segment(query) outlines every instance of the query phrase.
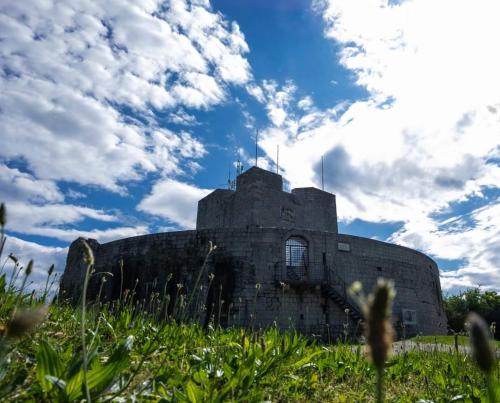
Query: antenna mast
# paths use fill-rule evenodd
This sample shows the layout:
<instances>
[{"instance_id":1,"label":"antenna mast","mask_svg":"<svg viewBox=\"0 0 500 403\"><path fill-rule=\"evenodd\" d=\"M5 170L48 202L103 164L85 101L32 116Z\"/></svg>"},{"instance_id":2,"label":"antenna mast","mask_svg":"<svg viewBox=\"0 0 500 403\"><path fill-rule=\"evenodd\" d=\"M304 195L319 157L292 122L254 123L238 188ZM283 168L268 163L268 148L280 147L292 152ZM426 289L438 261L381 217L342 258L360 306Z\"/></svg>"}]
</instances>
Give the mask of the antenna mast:
<instances>
[{"instance_id":1,"label":"antenna mast","mask_svg":"<svg viewBox=\"0 0 500 403\"><path fill-rule=\"evenodd\" d=\"M277 151L276 166L276 173L279 174L279 143L277 146Z\"/></svg>"},{"instance_id":2,"label":"antenna mast","mask_svg":"<svg viewBox=\"0 0 500 403\"><path fill-rule=\"evenodd\" d=\"M257 129L256 133L255 144L255 165L257 168L258 164L258 138L259 132Z\"/></svg>"},{"instance_id":3,"label":"antenna mast","mask_svg":"<svg viewBox=\"0 0 500 403\"><path fill-rule=\"evenodd\" d=\"M321 160L321 175L322 189L324 192L324 158L322 155Z\"/></svg>"}]
</instances>

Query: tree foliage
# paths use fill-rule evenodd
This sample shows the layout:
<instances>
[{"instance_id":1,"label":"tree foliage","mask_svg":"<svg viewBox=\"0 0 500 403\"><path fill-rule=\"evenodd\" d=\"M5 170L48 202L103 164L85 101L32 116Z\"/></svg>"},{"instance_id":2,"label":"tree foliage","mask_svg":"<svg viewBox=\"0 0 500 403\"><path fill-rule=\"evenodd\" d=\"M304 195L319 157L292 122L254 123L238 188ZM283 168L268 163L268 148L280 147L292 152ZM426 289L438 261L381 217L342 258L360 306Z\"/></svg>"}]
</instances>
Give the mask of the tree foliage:
<instances>
[{"instance_id":1,"label":"tree foliage","mask_svg":"<svg viewBox=\"0 0 500 403\"><path fill-rule=\"evenodd\" d=\"M456 332L460 332L464 330L464 322L469 312L475 312L482 316L489 324L493 323L500 324L500 294L494 291L483 291L479 288L473 288L456 295L452 295L444 297L445 309L448 320L448 325L450 329ZM500 328L495 331L495 338L500 338Z\"/></svg>"}]
</instances>

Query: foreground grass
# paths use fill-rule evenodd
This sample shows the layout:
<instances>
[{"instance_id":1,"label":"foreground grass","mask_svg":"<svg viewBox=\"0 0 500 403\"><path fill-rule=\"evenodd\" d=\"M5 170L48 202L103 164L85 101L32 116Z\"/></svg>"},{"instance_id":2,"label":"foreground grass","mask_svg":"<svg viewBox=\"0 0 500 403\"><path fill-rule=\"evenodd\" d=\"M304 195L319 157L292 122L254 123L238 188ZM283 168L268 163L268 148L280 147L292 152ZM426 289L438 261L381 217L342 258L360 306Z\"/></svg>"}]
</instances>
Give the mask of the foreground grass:
<instances>
[{"instance_id":1,"label":"foreground grass","mask_svg":"<svg viewBox=\"0 0 500 403\"><path fill-rule=\"evenodd\" d=\"M417 343L430 343L434 344L455 345L455 339L453 335L449 336L414 336L411 340ZM461 335L457 337L458 341L458 345L463 346L470 346L470 337ZM500 348L500 341L495 341L496 348Z\"/></svg>"},{"instance_id":2,"label":"foreground grass","mask_svg":"<svg viewBox=\"0 0 500 403\"><path fill-rule=\"evenodd\" d=\"M99 302L86 306L84 291L81 306L77 308L59 302L46 307L46 297L49 293L53 266L49 270L44 292L38 297L23 290L33 266L32 262L23 270L14 256L10 255L0 267L0 401L25 402L136 402L239 402L288 401L319 402L369 402L375 400L375 370L366 360L361 346L339 345L321 345L292 332L281 332L275 328L249 332L243 329L223 329L212 324L206 330L194 323L186 323L187 314L175 305L170 317L166 311L166 302L153 292L149 301L136 301L128 290L120 295L120 300L110 304ZM438 352L407 351L390 359L385 368L385 395L388 402L486 402L487 382L468 356ZM9 260L14 266L9 279L1 272ZM91 258L89 260L84 290L91 273ZM5 238L0 233L0 258ZM0 231L5 222L0 213ZM183 323L175 319L184 318Z\"/></svg>"},{"instance_id":3,"label":"foreground grass","mask_svg":"<svg viewBox=\"0 0 500 403\"><path fill-rule=\"evenodd\" d=\"M320 345L293 333L281 333L276 328L253 333L239 329L219 329L212 327L206 330L195 324L177 324L174 320L161 321L136 309L131 301L117 305L100 304L89 309L85 325L89 364L88 381L92 400L107 401L122 399L144 401L190 401L195 402L216 401L315 401L338 402L373 401L375 372L365 358L361 347ZM67 305L56 304L51 306L47 317L32 335L9 342L8 359L0 370L0 401L79 401L84 399L81 340L79 332L81 324L80 312ZM486 397L485 380L468 357L439 352L421 352L411 351L391 359L386 368L386 401L413 402L420 400L439 402L454 401L480 402ZM0 296L0 321L6 324L16 296L3 292ZM36 301L24 298L24 305L37 305Z\"/></svg>"}]
</instances>

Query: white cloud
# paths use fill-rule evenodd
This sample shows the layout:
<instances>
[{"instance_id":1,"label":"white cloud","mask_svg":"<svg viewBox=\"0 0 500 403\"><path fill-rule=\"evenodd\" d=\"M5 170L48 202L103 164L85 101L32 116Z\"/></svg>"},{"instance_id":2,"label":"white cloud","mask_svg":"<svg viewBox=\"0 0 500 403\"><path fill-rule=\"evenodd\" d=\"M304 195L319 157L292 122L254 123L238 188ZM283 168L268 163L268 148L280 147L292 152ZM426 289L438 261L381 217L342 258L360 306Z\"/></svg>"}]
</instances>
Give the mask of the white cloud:
<instances>
[{"instance_id":1,"label":"white cloud","mask_svg":"<svg viewBox=\"0 0 500 403\"><path fill-rule=\"evenodd\" d=\"M0 97L0 129L2 133L0 156L6 159L24 158L37 179L75 181L82 184L97 185L113 191L125 191L124 182L140 179L145 172L158 171L173 173L180 171L183 158L197 158L200 154L186 157L172 148L161 149L162 158L158 158L157 142L153 133L160 132L172 142L184 143L184 135L158 128L151 108L162 110L179 106L207 108L225 100L228 84L245 84L251 77L250 68L243 55L249 50L237 24L230 23L204 3L177 0L166 3L159 1L106 1L81 0L70 2L41 1L4 3L0 7L0 59L2 90Z\"/></svg>"},{"instance_id":2,"label":"white cloud","mask_svg":"<svg viewBox=\"0 0 500 403\"><path fill-rule=\"evenodd\" d=\"M401 230L392 235L391 240L403 245L414 247L424 250L439 258L453 260L462 259L466 262L457 270L442 273L443 285L443 290L456 290L480 285L487 289L500 289L500 198L482 207L473 210L469 213L456 216L440 221L426 217L420 217L408 221Z\"/></svg>"},{"instance_id":3,"label":"white cloud","mask_svg":"<svg viewBox=\"0 0 500 403\"><path fill-rule=\"evenodd\" d=\"M54 275L56 273L60 276L64 270L66 257L68 248L43 246L33 242L28 242L15 237L8 236L4 250L4 258L11 253L18 258L21 266L25 267L31 259L34 261L33 271L31 275L28 279L28 284L34 282L27 288L34 289L43 290L47 277L47 272L50 266L54 263L55 267ZM12 261L6 263L4 270L7 274L7 281L9 281L12 271ZM58 284L55 284L56 288Z\"/></svg>"},{"instance_id":4,"label":"white cloud","mask_svg":"<svg viewBox=\"0 0 500 403\"><path fill-rule=\"evenodd\" d=\"M271 125L262 132L260 144L270 159L274 159L276 145L280 144L280 166L293 186L317 186L320 182L320 160L324 154L325 179L326 189L337 194L339 216L344 220L358 218L374 222L401 221L414 237L410 245L436 255L456 259L467 256L467 266L459 273L492 273L499 264L488 253L488 248L473 249L488 239L499 242L498 223L482 226L481 221L476 222L475 232L465 232L459 249L446 228L442 230L441 242L433 243L439 223L431 217L457 202L465 202L473 196L481 197L486 188L499 188L500 130L500 74L500 59L494 51L500 30L495 18L500 10L498 2L443 1L438 4L429 0L407 1L395 4L380 0L363 1L363 13L357 0L316 1L314 7L324 19L326 36L340 45L340 63L356 75L357 84L366 88L369 95L366 99L340 104L330 110L321 110L305 97L294 100L298 91L290 81L281 90L275 82L263 83L261 91ZM493 276L495 288L500 289L500 281ZM394 241L403 242L402 236L394 236Z\"/></svg>"},{"instance_id":5,"label":"white cloud","mask_svg":"<svg viewBox=\"0 0 500 403\"><path fill-rule=\"evenodd\" d=\"M204 189L171 179L165 179L159 181L154 185L150 194L140 202L138 209L145 212L163 217L183 228L189 229L193 229L196 224L197 202L212 191L209 189Z\"/></svg>"},{"instance_id":6,"label":"white cloud","mask_svg":"<svg viewBox=\"0 0 500 403\"><path fill-rule=\"evenodd\" d=\"M143 225L133 227L116 225L120 219L116 214L97 209L72 204L64 202L64 196L53 181L45 180L39 180L30 175L0 164L0 187L3 191L1 201L6 204L7 214L7 230L27 234L53 238L66 241L71 241L80 236L97 239L103 242L125 237L143 234L149 229ZM86 219L99 221L101 225L107 225L113 227L92 231L80 230L74 227ZM197 153L196 148L189 144L189 135L180 149L187 153Z\"/></svg>"},{"instance_id":7,"label":"white cloud","mask_svg":"<svg viewBox=\"0 0 500 403\"><path fill-rule=\"evenodd\" d=\"M92 186L66 191L66 198L83 199L94 186L125 194L130 181L144 180L149 172L175 176L183 172L195 172L200 169L198 161L206 152L202 143L188 131L175 132L159 125L156 112L169 116L172 123L188 125L198 124L188 108L207 109L226 100L230 85L244 85L252 76L245 55L249 49L237 24L226 20L222 14L213 10L208 2L175 0L169 1L112 1L77 0L70 2L36 0L29 2L3 2L0 6L0 106L0 131L3 137L0 152L0 189L8 210L8 230L16 232L70 241L79 236L95 238L102 242L148 232L146 225L123 225L118 213L68 203L59 186L60 181ZM84 220L98 220L100 229L91 231L79 229ZM8 168L16 161L22 161L23 169Z\"/></svg>"},{"instance_id":8,"label":"white cloud","mask_svg":"<svg viewBox=\"0 0 500 403\"><path fill-rule=\"evenodd\" d=\"M176 124L188 126L194 126L199 124L199 122L197 121L195 116L191 115L184 110L182 109L177 110L179 111L174 112L169 115L169 121Z\"/></svg>"},{"instance_id":9,"label":"white cloud","mask_svg":"<svg viewBox=\"0 0 500 403\"><path fill-rule=\"evenodd\" d=\"M103 229L96 229L88 231L79 229L57 228L48 227L38 228L34 228L29 232L34 234L47 237L51 237L70 242L79 237L95 239L101 243L112 242L110 241L147 234L148 232L148 227L144 225L140 225L132 227L119 227Z\"/></svg>"},{"instance_id":10,"label":"white cloud","mask_svg":"<svg viewBox=\"0 0 500 403\"><path fill-rule=\"evenodd\" d=\"M31 175L14 168L10 168L4 165L0 165L0 189L2 189L2 201L6 203L13 200L18 200L22 198L34 202L60 202L65 198L54 182L49 180L38 180Z\"/></svg>"},{"instance_id":11,"label":"white cloud","mask_svg":"<svg viewBox=\"0 0 500 403\"><path fill-rule=\"evenodd\" d=\"M299 108L307 111L308 110L313 106L313 101L311 97L309 96L305 96L307 97L303 97L297 104L297 105Z\"/></svg>"}]
</instances>

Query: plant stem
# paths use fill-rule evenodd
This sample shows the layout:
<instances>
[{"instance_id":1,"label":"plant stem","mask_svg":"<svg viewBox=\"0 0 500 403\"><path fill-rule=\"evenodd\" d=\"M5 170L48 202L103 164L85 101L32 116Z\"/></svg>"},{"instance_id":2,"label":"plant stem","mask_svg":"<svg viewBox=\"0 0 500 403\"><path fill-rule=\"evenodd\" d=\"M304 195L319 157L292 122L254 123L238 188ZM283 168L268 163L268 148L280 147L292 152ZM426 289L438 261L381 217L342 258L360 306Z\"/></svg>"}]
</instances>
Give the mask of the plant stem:
<instances>
[{"instance_id":1,"label":"plant stem","mask_svg":"<svg viewBox=\"0 0 500 403\"><path fill-rule=\"evenodd\" d=\"M87 377L88 367L88 359L86 347L86 333L85 329L86 313L86 297L87 291L90 275L92 268L92 264L88 264L84 280L82 298L82 307L81 330L82 345L83 365L83 377L87 403L91 403L90 391L88 385Z\"/></svg>"},{"instance_id":2,"label":"plant stem","mask_svg":"<svg viewBox=\"0 0 500 403\"><path fill-rule=\"evenodd\" d=\"M494 375L491 374L487 375L487 385L489 401L492 403L496 403L497 401L496 395L495 384L493 380L493 376Z\"/></svg>"},{"instance_id":3,"label":"plant stem","mask_svg":"<svg viewBox=\"0 0 500 403\"><path fill-rule=\"evenodd\" d=\"M384 369L382 368L377 368L376 375L376 399L377 403L382 403L384 399L383 392L383 373Z\"/></svg>"}]
</instances>

